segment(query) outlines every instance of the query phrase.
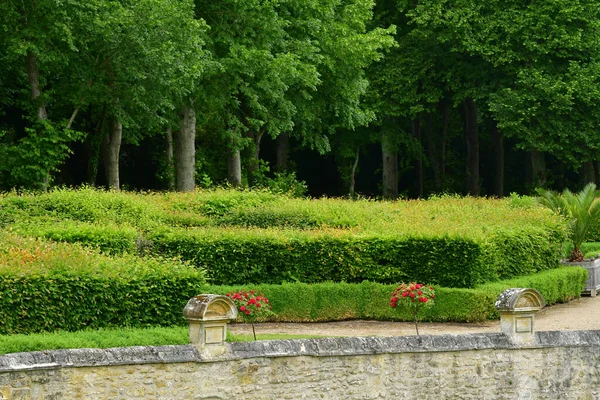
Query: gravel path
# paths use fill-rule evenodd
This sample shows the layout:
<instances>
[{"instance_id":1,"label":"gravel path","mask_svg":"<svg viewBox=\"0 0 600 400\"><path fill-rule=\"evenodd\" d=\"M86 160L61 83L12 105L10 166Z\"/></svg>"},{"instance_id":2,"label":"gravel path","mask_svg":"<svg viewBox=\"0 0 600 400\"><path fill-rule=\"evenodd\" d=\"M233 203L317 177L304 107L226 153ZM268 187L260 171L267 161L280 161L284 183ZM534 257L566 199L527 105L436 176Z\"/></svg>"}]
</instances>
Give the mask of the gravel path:
<instances>
[{"instance_id":1,"label":"gravel path","mask_svg":"<svg viewBox=\"0 0 600 400\"><path fill-rule=\"evenodd\" d=\"M303 334L329 336L390 336L411 335L416 334L414 324L402 322L370 321L357 320L325 323L267 323L255 325L259 340L261 333L272 333ZM565 304L554 305L541 310L535 317L536 330L542 331L555 330L600 330L600 296L596 297L584 297ZM456 334L490 332L500 332L499 321L491 321L483 323L472 324L464 323L419 323L419 334ZM228 327L234 333L240 333L251 334L252 330L249 324L233 324Z\"/></svg>"}]
</instances>

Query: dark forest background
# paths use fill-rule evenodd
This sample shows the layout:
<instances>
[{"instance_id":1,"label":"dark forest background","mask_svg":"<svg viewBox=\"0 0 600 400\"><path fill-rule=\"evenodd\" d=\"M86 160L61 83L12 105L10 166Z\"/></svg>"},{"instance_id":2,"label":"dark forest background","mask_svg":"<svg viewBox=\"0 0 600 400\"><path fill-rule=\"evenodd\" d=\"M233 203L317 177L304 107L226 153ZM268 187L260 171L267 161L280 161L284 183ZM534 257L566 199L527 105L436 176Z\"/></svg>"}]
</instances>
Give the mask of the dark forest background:
<instances>
[{"instance_id":1,"label":"dark forest background","mask_svg":"<svg viewBox=\"0 0 600 400\"><path fill-rule=\"evenodd\" d=\"M557 1L387 0L235 0L195 1L73 0L3 1L0 7L0 190L23 189L46 190L55 185L88 185L135 190L190 190L217 185L261 187L305 182L310 196L426 197L440 192L503 197L512 192L527 194L537 187L575 190L590 182L600 183L600 109L600 3L590 0Z\"/></svg>"}]
</instances>

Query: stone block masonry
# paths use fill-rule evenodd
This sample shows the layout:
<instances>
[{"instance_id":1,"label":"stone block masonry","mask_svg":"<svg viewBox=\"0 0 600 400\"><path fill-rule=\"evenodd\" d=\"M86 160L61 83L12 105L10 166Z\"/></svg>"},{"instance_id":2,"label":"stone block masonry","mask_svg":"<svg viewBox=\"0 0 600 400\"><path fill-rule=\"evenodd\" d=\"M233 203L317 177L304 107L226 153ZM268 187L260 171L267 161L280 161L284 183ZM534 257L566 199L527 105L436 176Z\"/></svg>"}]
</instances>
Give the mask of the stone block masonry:
<instances>
[{"instance_id":1,"label":"stone block masonry","mask_svg":"<svg viewBox=\"0 0 600 400\"><path fill-rule=\"evenodd\" d=\"M221 355L208 357L193 346L138 347L114 349L85 349L22 353L0 356L0 399L254 399L533 399L600 399L600 331L561 331L557 332L536 332L536 344L518 345L505 333L461 335L418 336L379 338L342 338L236 343L227 344L227 352Z\"/></svg>"}]
</instances>

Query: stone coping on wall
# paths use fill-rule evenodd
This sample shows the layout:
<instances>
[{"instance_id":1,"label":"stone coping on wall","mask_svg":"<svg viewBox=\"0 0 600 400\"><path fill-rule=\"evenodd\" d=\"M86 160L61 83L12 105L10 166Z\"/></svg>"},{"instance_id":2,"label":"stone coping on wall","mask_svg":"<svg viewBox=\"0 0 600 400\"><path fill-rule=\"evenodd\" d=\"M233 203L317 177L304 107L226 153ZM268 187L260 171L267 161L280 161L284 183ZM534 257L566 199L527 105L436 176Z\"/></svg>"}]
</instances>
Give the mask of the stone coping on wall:
<instances>
[{"instance_id":1,"label":"stone coping on wall","mask_svg":"<svg viewBox=\"0 0 600 400\"><path fill-rule=\"evenodd\" d=\"M383 337L353 337L245 342L235 342L226 344L228 350L224 355L209 357L202 354L195 346L189 345L159 346L143 346L103 349L75 349L14 353L0 356L0 373L31 370L101 366L225 361L252 358L309 356L316 357L427 352L447 352L489 349L515 349L528 348L600 346L600 330L594 331L544 331L536 332L536 344L520 345L513 343L509 336L503 333L490 333L451 335L434 335Z\"/></svg>"}]
</instances>

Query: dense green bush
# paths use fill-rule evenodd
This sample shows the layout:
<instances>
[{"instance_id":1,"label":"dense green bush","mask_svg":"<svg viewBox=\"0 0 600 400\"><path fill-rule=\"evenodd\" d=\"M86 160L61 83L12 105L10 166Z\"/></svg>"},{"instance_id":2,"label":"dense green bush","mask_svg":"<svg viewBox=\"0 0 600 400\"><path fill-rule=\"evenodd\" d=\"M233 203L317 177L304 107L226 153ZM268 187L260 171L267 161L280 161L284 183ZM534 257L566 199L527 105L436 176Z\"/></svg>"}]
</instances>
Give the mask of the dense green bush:
<instances>
[{"instance_id":1,"label":"dense green bush","mask_svg":"<svg viewBox=\"0 0 600 400\"><path fill-rule=\"evenodd\" d=\"M5 234L0 245L0 334L22 333L61 330L75 330L113 326L140 326L181 324L181 310L190 297L197 294L205 280L203 271L176 260L145 258L124 254L118 257L109 257L93 250L74 245L51 243Z\"/></svg>"},{"instance_id":2,"label":"dense green bush","mask_svg":"<svg viewBox=\"0 0 600 400\"><path fill-rule=\"evenodd\" d=\"M113 223L107 223L103 224L74 221L68 221L48 222L44 223L40 221L36 224L32 223L19 224L15 224L11 230L22 235L31 236L39 238L47 239L58 242L77 243L88 246L95 247L106 253L114 254L133 253L137 251L138 232L135 228L125 225L117 225Z\"/></svg>"},{"instance_id":3,"label":"dense green bush","mask_svg":"<svg viewBox=\"0 0 600 400\"><path fill-rule=\"evenodd\" d=\"M305 231L273 229L240 229L164 230L149 233L148 237L161 254L178 255L196 265L205 267L212 283L219 284L260 283L281 283L285 281L298 281L310 283L332 281L360 282L364 280L387 283L411 280L425 281L448 287L473 287L480 283L531 273L556 267L561 248L554 232L533 228L511 232L498 232L490 235L487 241L480 241L470 238L444 236L420 237L366 234L349 234L341 230L317 231Z\"/></svg>"},{"instance_id":4,"label":"dense green bush","mask_svg":"<svg viewBox=\"0 0 600 400\"><path fill-rule=\"evenodd\" d=\"M39 195L4 194L0 199L0 222L23 235L95 246L108 253L138 252L180 256L207 270L212 283L280 283L286 281L318 282L335 281L359 282L366 280L389 283L405 280L422 280L449 287L472 287L476 284L535 272L556 267L562 251L561 245L565 238L563 220L540 207L522 206L522 199L496 200L473 198L443 197L428 200L387 202L322 199L313 200L297 199L262 191L217 190L189 193L113 193L86 188L77 191L62 189Z\"/></svg>"},{"instance_id":5,"label":"dense green bush","mask_svg":"<svg viewBox=\"0 0 600 400\"><path fill-rule=\"evenodd\" d=\"M223 286L205 285L203 272L175 260L143 258L126 255L109 257L96 251L65 243L52 243L5 234L0 244L0 334L26 333L61 330L74 331L88 328L161 326L185 325L182 311L189 298L200 293L212 293L225 294L235 290L257 289L269 298L274 312L273 321L331 321L349 319L409 320L410 316L401 314L389 308L388 301L395 286L365 281L357 284L328 282L316 284L288 283L281 285ZM424 313L424 319L430 321L472 322L497 317L493 305L499 293L507 287L532 287L538 289L550 304L577 297L582 290L587 274L583 268L563 267L528 276L467 289L436 287L436 305Z\"/></svg>"},{"instance_id":6,"label":"dense green bush","mask_svg":"<svg viewBox=\"0 0 600 400\"><path fill-rule=\"evenodd\" d=\"M204 289L209 293L224 294L234 291L255 289L269 298L274 314L269 320L283 322L309 322L332 321L351 319L366 319L412 321L413 317L409 313L403 314L389 306L389 300L396 285L387 285L370 282L363 282L359 284L339 283L323 283L315 284L289 283L281 285L209 286ZM525 287L538 289L549 305L579 297L588 274L584 268L563 267L528 276L479 286L474 289L467 289L436 287L436 296L435 305L423 311L423 320L433 322L478 322L499 317L494 307L495 300L503 290L513 287Z\"/></svg>"}]
</instances>

